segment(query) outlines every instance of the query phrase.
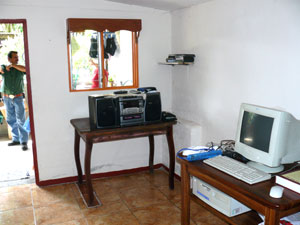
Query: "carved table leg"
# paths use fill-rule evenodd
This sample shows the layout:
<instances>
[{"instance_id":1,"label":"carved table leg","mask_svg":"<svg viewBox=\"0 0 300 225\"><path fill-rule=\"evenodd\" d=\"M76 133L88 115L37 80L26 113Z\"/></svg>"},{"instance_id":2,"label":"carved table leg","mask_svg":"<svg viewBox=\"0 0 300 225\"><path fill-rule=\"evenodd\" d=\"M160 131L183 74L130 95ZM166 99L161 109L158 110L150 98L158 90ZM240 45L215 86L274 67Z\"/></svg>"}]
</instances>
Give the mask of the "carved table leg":
<instances>
[{"instance_id":1,"label":"carved table leg","mask_svg":"<svg viewBox=\"0 0 300 225\"><path fill-rule=\"evenodd\" d=\"M167 135L166 133L169 149L169 187L170 189L174 189L174 178L175 160L175 152L174 148L173 133L173 128L171 125L169 128L168 126Z\"/></svg>"},{"instance_id":2,"label":"carved table leg","mask_svg":"<svg viewBox=\"0 0 300 225\"><path fill-rule=\"evenodd\" d=\"M82 182L82 170L81 166L79 150L80 142L80 137L78 133L75 128L74 150L75 160L78 176L78 183L81 184Z\"/></svg>"},{"instance_id":3,"label":"carved table leg","mask_svg":"<svg viewBox=\"0 0 300 225\"><path fill-rule=\"evenodd\" d=\"M181 166L181 224L184 225L190 225L190 180L188 172L187 165L186 165L182 163Z\"/></svg>"},{"instance_id":4,"label":"carved table leg","mask_svg":"<svg viewBox=\"0 0 300 225\"><path fill-rule=\"evenodd\" d=\"M265 213L265 225L279 225L280 220L279 216L279 212L277 210L273 209L267 209Z\"/></svg>"},{"instance_id":5,"label":"carved table leg","mask_svg":"<svg viewBox=\"0 0 300 225\"><path fill-rule=\"evenodd\" d=\"M89 198L87 203L89 207L90 206L92 205L94 199L93 190L92 184L90 171L91 163L91 155L92 151L93 143L87 140L86 143L85 160L85 170L86 182L88 194Z\"/></svg>"},{"instance_id":6,"label":"carved table leg","mask_svg":"<svg viewBox=\"0 0 300 225\"><path fill-rule=\"evenodd\" d=\"M154 153L154 136L152 135L147 136L149 137L149 146L150 148L149 151L150 149L149 154L149 165L150 173L153 173L154 171L153 167Z\"/></svg>"}]
</instances>

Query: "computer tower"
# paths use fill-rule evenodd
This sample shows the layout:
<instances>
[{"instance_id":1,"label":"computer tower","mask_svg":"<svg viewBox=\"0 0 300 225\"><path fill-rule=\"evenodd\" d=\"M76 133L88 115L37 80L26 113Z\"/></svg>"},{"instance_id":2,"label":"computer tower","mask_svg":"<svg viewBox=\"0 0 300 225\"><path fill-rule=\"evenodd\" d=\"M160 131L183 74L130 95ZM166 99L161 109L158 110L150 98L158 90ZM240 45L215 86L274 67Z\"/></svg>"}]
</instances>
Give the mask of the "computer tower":
<instances>
[{"instance_id":1,"label":"computer tower","mask_svg":"<svg viewBox=\"0 0 300 225\"><path fill-rule=\"evenodd\" d=\"M90 126L92 130L94 130L100 128L106 128L115 127L119 126L118 107L116 98L101 96L89 96L89 106Z\"/></svg>"},{"instance_id":2,"label":"computer tower","mask_svg":"<svg viewBox=\"0 0 300 225\"><path fill-rule=\"evenodd\" d=\"M146 92L145 105L145 121L146 123L150 123L158 121L161 121L161 103L160 92L148 92L147 94Z\"/></svg>"},{"instance_id":3,"label":"computer tower","mask_svg":"<svg viewBox=\"0 0 300 225\"><path fill-rule=\"evenodd\" d=\"M249 211L252 210L235 199L203 181L201 179L194 177L193 176L191 181L192 183L192 193L207 204L220 212L225 215L229 217L232 217Z\"/></svg>"}]
</instances>

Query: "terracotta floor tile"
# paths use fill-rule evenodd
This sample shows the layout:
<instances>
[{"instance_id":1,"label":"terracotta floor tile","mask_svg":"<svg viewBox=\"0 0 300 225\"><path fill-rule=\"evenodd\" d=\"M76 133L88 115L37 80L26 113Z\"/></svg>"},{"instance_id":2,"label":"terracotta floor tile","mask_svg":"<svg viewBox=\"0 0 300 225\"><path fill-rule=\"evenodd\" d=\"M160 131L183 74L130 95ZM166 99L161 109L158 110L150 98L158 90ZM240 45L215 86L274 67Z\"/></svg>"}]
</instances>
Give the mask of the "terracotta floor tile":
<instances>
[{"instance_id":1,"label":"terracotta floor tile","mask_svg":"<svg viewBox=\"0 0 300 225\"><path fill-rule=\"evenodd\" d=\"M126 176L122 176L114 177L109 180L112 188L113 188L118 191L126 189L134 188L139 187L143 187L147 186L147 187L151 186L148 180L146 179L144 175L128 175Z\"/></svg>"},{"instance_id":2,"label":"terracotta floor tile","mask_svg":"<svg viewBox=\"0 0 300 225\"><path fill-rule=\"evenodd\" d=\"M192 200L191 199L190 206L190 211L191 217L194 217L198 215L205 215L208 211L200 205Z\"/></svg>"},{"instance_id":3,"label":"terracotta floor tile","mask_svg":"<svg viewBox=\"0 0 300 225\"><path fill-rule=\"evenodd\" d=\"M99 181L100 182L96 182L93 186L94 190L97 194L100 200L103 204L114 201L120 200L120 197L118 192L116 189L112 188L111 184L106 181L107 182L103 182Z\"/></svg>"},{"instance_id":4,"label":"terracotta floor tile","mask_svg":"<svg viewBox=\"0 0 300 225\"><path fill-rule=\"evenodd\" d=\"M173 190L169 189L169 185L167 186L160 186L156 188L161 191L168 199L169 200L174 203L178 203L179 202L180 204L181 200L181 190L180 183L175 182L174 188Z\"/></svg>"},{"instance_id":5,"label":"terracotta floor tile","mask_svg":"<svg viewBox=\"0 0 300 225\"><path fill-rule=\"evenodd\" d=\"M80 209L76 200L74 199L68 199L70 200L66 200L55 203L48 204L47 206L43 206L35 208L36 219L37 221L37 225L45 225L66 222L83 218L83 215Z\"/></svg>"},{"instance_id":6,"label":"terracotta floor tile","mask_svg":"<svg viewBox=\"0 0 300 225\"><path fill-rule=\"evenodd\" d=\"M0 194L0 211L8 210L13 209L22 208L32 206L31 193L30 189L29 188L26 188L22 189L15 189L12 191Z\"/></svg>"},{"instance_id":7,"label":"terracotta floor tile","mask_svg":"<svg viewBox=\"0 0 300 225\"><path fill-rule=\"evenodd\" d=\"M80 197L78 198L76 198L76 200L78 204L80 209L87 209L87 207L84 202L82 198Z\"/></svg>"},{"instance_id":8,"label":"terracotta floor tile","mask_svg":"<svg viewBox=\"0 0 300 225\"><path fill-rule=\"evenodd\" d=\"M34 224L33 208L31 207L26 207L28 208L23 208L19 209L4 211L5 212L0 212L0 224L3 225L34 225L35 223Z\"/></svg>"},{"instance_id":9,"label":"terracotta floor tile","mask_svg":"<svg viewBox=\"0 0 300 225\"><path fill-rule=\"evenodd\" d=\"M4 193L13 192L21 192L26 191L31 189L31 185L27 184L26 185L12 186L4 187L0 188L0 194Z\"/></svg>"},{"instance_id":10,"label":"terracotta floor tile","mask_svg":"<svg viewBox=\"0 0 300 225\"><path fill-rule=\"evenodd\" d=\"M104 192L105 191L100 190L96 187L94 190L97 194L100 200L103 204L115 201L120 200L120 198L119 193L115 190L108 190Z\"/></svg>"},{"instance_id":11,"label":"terracotta floor tile","mask_svg":"<svg viewBox=\"0 0 300 225\"><path fill-rule=\"evenodd\" d=\"M99 190L99 194L104 193L108 191L111 191L112 190L112 186L111 186L110 182L103 182L99 181L94 183L93 184L94 189L98 189Z\"/></svg>"},{"instance_id":12,"label":"terracotta floor tile","mask_svg":"<svg viewBox=\"0 0 300 225\"><path fill-rule=\"evenodd\" d=\"M155 170L153 174L149 173L149 172L144 175L145 177L150 183L151 184L157 187L160 186L165 186L169 185L169 174L166 172L162 170Z\"/></svg>"},{"instance_id":13,"label":"terracotta floor tile","mask_svg":"<svg viewBox=\"0 0 300 225\"><path fill-rule=\"evenodd\" d=\"M75 197L76 198L80 198L81 197L80 193L79 188L78 188L76 183L74 183L69 186L71 186L71 190L72 190Z\"/></svg>"},{"instance_id":14,"label":"terracotta floor tile","mask_svg":"<svg viewBox=\"0 0 300 225\"><path fill-rule=\"evenodd\" d=\"M84 204L77 187L75 183L44 187L42 188L34 184L11 187L0 188L0 224L5 225L105 225L180 225L180 211L181 203L180 182L175 179L175 186L174 190L169 190L168 173L162 170L155 170L154 175L148 172L137 173L130 175L99 179L92 181L94 189L103 205L96 208L87 208ZM225 225L227 224L193 201L191 201L191 225ZM32 207L33 202L34 211Z\"/></svg>"},{"instance_id":15,"label":"terracotta floor tile","mask_svg":"<svg viewBox=\"0 0 300 225\"><path fill-rule=\"evenodd\" d=\"M223 221L200 205L193 201L191 201L191 207L190 211L191 215L191 219L198 225L227 225L227 223L223 222Z\"/></svg>"},{"instance_id":16,"label":"terracotta floor tile","mask_svg":"<svg viewBox=\"0 0 300 225\"><path fill-rule=\"evenodd\" d=\"M120 194L121 199L125 202L130 209L134 209L139 207L143 207L158 203L162 203L168 201L166 197L160 191L153 187L148 187L143 188L135 188L121 191Z\"/></svg>"},{"instance_id":17,"label":"terracotta floor tile","mask_svg":"<svg viewBox=\"0 0 300 225\"><path fill-rule=\"evenodd\" d=\"M217 217L211 214L210 215L199 217L201 216L192 219L196 224L197 225L228 225L228 224Z\"/></svg>"},{"instance_id":18,"label":"terracotta floor tile","mask_svg":"<svg viewBox=\"0 0 300 225\"><path fill-rule=\"evenodd\" d=\"M180 225L181 223L180 210L175 206L169 202L163 202L165 203L151 205L151 206L137 208L136 210L133 210L133 214L138 218L139 222L143 225Z\"/></svg>"},{"instance_id":19,"label":"terracotta floor tile","mask_svg":"<svg viewBox=\"0 0 300 225\"><path fill-rule=\"evenodd\" d=\"M63 185L59 185L43 187L38 187L32 188L33 203L35 207L44 206L57 202L66 200L71 199L75 199L75 195L72 188L72 184L65 184Z\"/></svg>"},{"instance_id":20,"label":"terracotta floor tile","mask_svg":"<svg viewBox=\"0 0 300 225\"><path fill-rule=\"evenodd\" d=\"M140 224L133 214L128 211L118 211L120 212L116 212L109 214L111 215L98 216L88 217L88 221L89 225L140 225Z\"/></svg>"},{"instance_id":21,"label":"terracotta floor tile","mask_svg":"<svg viewBox=\"0 0 300 225\"><path fill-rule=\"evenodd\" d=\"M56 223L51 225L88 225L87 220L85 219L81 219L79 220L74 220L66 222L60 223Z\"/></svg>"},{"instance_id":22,"label":"terracotta floor tile","mask_svg":"<svg viewBox=\"0 0 300 225\"><path fill-rule=\"evenodd\" d=\"M103 205L95 208L86 208L86 207L81 205L82 210L81 210L84 216L87 217L95 216L106 215L116 212L123 211L129 211L126 205L120 200L118 200L118 201L106 203L107 204L103 203ZM81 204L83 204L82 202Z\"/></svg>"},{"instance_id":23,"label":"terracotta floor tile","mask_svg":"<svg viewBox=\"0 0 300 225\"><path fill-rule=\"evenodd\" d=\"M145 179L145 175L151 172L148 170L146 171L140 172L131 174L128 176L132 176L134 179L139 180L144 180Z\"/></svg>"},{"instance_id":24,"label":"terracotta floor tile","mask_svg":"<svg viewBox=\"0 0 300 225\"><path fill-rule=\"evenodd\" d=\"M111 178L98 178L100 179L96 179L92 180L92 184L94 185L98 185L98 184L106 186L111 186L110 182Z\"/></svg>"}]
</instances>

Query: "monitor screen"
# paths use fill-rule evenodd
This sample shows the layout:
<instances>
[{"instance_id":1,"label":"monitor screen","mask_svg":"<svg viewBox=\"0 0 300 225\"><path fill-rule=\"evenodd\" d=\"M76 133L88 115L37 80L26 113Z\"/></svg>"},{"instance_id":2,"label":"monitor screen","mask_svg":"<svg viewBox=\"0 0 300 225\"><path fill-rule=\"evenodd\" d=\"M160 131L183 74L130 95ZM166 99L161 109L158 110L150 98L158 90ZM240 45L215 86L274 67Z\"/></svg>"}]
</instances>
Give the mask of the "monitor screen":
<instances>
[{"instance_id":1,"label":"monitor screen","mask_svg":"<svg viewBox=\"0 0 300 225\"><path fill-rule=\"evenodd\" d=\"M254 148L268 153L270 144L272 130L274 119L274 118L269 117L257 114L252 112L244 111L240 135L240 142Z\"/></svg>"}]
</instances>

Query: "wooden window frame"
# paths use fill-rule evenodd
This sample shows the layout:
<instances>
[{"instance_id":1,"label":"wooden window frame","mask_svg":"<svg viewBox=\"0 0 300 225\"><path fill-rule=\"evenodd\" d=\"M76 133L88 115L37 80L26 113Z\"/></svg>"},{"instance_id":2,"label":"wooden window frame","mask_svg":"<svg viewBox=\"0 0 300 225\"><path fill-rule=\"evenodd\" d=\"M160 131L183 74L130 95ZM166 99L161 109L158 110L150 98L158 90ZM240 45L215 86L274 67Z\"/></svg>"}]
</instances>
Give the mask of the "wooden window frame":
<instances>
[{"instance_id":1,"label":"wooden window frame","mask_svg":"<svg viewBox=\"0 0 300 225\"><path fill-rule=\"evenodd\" d=\"M67 21L67 39L68 61L69 87L69 91L72 92L93 91L104 90L123 89L138 88L139 84L138 63L138 40L140 32L142 28L141 19L99 19L77 18L68 18ZM71 67L70 60L71 62L70 46L71 40L70 36L70 32L82 32L85 30L94 30L101 33L101 37L103 41L103 33L106 29L111 32L115 32L121 30L127 30L132 32L132 59L133 85L129 86L121 86L107 87L106 82L102 82L103 87L78 90L73 90L72 87L71 71ZM101 64L102 74L104 74L104 49L105 48L101 47Z\"/></svg>"}]
</instances>

